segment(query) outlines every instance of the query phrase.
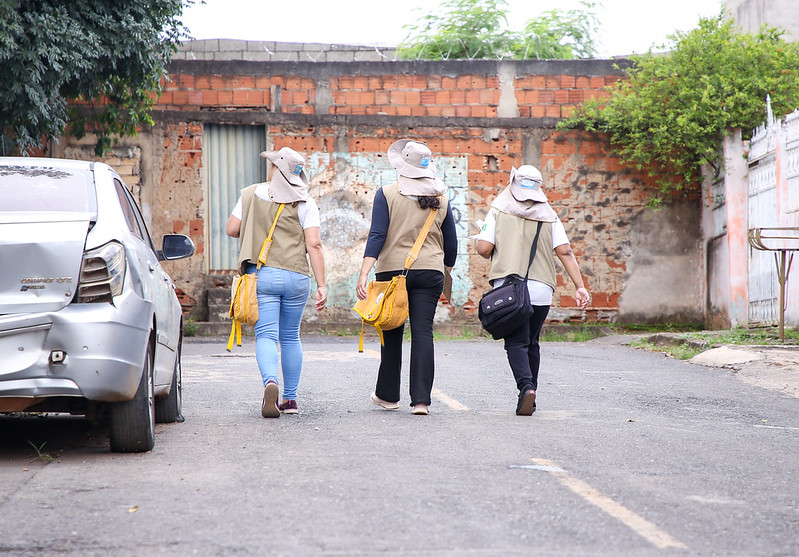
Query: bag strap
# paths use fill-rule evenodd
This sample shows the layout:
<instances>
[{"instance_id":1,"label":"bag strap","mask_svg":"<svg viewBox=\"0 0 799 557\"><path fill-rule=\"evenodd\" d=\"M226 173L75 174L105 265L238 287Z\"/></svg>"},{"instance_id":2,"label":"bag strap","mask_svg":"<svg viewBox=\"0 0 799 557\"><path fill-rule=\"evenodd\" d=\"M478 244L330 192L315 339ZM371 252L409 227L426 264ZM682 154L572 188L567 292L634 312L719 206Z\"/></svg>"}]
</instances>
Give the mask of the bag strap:
<instances>
[{"instance_id":1,"label":"bag strap","mask_svg":"<svg viewBox=\"0 0 799 557\"><path fill-rule=\"evenodd\" d=\"M413 265L433 223L439 209L432 209L426 220L422 229L419 234L416 241L406 258L404 269L405 272Z\"/></svg>"},{"instance_id":2,"label":"bag strap","mask_svg":"<svg viewBox=\"0 0 799 557\"><path fill-rule=\"evenodd\" d=\"M259 271L263 263L265 264L267 255L269 250L267 249L272 240L273 233L275 229L277 221L284 207L285 203L280 203L278 210L267 237L264 242L261 249L257 263L257 268Z\"/></svg>"},{"instance_id":3,"label":"bag strap","mask_svg":"<svg viewBox=\"0 0 799 557\"><path fill-rule=\"evenodd\" d=\"M542 225L542 221L538 221L537 229L531 248L527 269L524 279L527 280L529 274L529 270L532 263L534 259L537 249L537 244L539 236L541 231Z\"/></svg>"}]
</instances>

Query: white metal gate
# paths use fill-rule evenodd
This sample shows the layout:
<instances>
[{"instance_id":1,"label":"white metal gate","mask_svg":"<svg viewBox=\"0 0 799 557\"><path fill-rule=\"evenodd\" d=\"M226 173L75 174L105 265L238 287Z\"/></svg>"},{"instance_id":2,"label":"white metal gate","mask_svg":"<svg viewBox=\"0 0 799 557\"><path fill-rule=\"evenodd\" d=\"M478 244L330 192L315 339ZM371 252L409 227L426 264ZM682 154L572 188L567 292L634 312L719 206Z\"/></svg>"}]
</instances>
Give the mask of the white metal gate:
<instances>
[{"instance_id":1,"label":"white metal gate","mask_svg":"<svg viewBox=\"0 0 799 557\"><path fill-rule=\"evenodd\" d=\"M749 169L748 186L748 228L767 227L776 226L777 219L776 210L776 155L777 123L769 116L769 122L756 130L751 140L748 158ZM750 247L749 260L749 297L748 320L749 324L775 325L778 319L778 297L776 272L772 252L757 250Z\"/></svg>"},{"instance_id":2,"label":"white metal gate","mask_svg":"<svg viewBox=\"0 0 799 557\"><path fill-rule=\"evenodd\" d=\"M782 200L783 211L799 211L799 112L794 112L781 121L773 118L769 106L767 123L756 130L751 140L748 158L749 170L748 228L780 227L780 217L777 213L780 204L777 199L777 152L779 148L786 163L780 165L787 174L788 198ZM750 248L749 261L749 313L748 320L750 324L775 325L779 320L779 288L778 275L773 252Z\"/></svg>"}]
</instances>

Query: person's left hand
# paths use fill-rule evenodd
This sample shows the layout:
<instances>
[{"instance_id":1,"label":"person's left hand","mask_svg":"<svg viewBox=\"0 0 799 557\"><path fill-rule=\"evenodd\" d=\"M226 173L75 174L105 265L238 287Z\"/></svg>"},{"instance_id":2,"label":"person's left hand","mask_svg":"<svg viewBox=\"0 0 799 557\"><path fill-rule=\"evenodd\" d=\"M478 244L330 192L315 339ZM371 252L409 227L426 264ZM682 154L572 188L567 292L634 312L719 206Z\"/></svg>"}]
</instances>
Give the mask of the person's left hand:
<instances>
[{"instance_id":1,"label":"person's left hand","mask_svg":"<svg viewBox=\"0 0 799 557\"><path fill-rule=\"evenodd\" d=\"M367 291L366 289L368 280L368 275L362 274L359 278L356 287L356 296L361 300L365 300L367 297Z\"/></svg>"},{"instance_id":2,"label":"person's left hand","mask_svg":"<svg viewBox=\"0 0 799 557\"><path fill-rule=\"evenodd\" d=\"M317 288L315 299L315 306L318 313L323 310L326 304L327 296L326 287L321 286Z\"/></svg>"},{"instance_id":3,"label":"person's left hand","mask_svg":"<svg viewBox=\"0 0 799 557\"><path fill-rule=\"evenodd\" d=\"M585 309L587 307L590 300L590 295L586 288L582 287L577 289L576 294L576 299L577 303L581 309Z\"/></svg>"}]
</instances>

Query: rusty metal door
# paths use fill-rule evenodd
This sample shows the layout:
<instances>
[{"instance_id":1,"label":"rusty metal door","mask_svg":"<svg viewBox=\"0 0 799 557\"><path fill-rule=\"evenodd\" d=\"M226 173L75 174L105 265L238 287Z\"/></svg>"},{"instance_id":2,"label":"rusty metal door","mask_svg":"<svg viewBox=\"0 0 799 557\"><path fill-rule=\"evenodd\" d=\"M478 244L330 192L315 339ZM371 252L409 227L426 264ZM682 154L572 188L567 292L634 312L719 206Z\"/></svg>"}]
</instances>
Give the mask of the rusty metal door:
<instances>
[{"instance_id":1,"label":"rusty metal door","mask_svg":"<svg viewBox=\"0 0 799 557\"><path fill-rule=\"evenodd\" d=\"M235 269L238 252L238 241L226 235L225 226L243 188L266 180L266 160L259 157L259 153L265 149L266 141L266 129L262 126L205 124L204 129L204 137L203 150L206 163L206 191L208 264L211 273L228 272Z\"/></svg>"}]
</instances>

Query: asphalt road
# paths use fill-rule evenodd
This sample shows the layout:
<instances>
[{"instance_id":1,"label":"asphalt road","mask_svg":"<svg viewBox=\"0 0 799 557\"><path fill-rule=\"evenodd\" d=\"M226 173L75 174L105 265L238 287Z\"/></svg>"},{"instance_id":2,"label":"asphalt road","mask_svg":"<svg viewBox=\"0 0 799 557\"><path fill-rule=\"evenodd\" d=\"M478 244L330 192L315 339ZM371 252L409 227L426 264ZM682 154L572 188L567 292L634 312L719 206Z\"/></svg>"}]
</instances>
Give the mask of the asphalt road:
<instances>
[{"instance_id":1,"label":"asphalt road","mask_svg":"<svg viewBox=\"0 0 799 557\"><path fill-rule=\"evenodd\" d=\"M183 355L185 424L158 425L155 450L144 454L110 454L104 431L76 418L0 419L0 555L199 555L566 556L799 555L799 399L748 383L728 369L701 366L607 342L544 343L537 412L532 417L515 417L516 390L499 341L438 341L434 398L430 416L411 416L407 397L396 411L381 410L369 403L378 361L376 339L368 339L366 353L358 354L356 338L306 337L299 415L267 420L260 416L261 387L251 341L228 355L222 342L187 342ZM402 391L407 392L407 364Z\"/></svg>"}]
</instances>

